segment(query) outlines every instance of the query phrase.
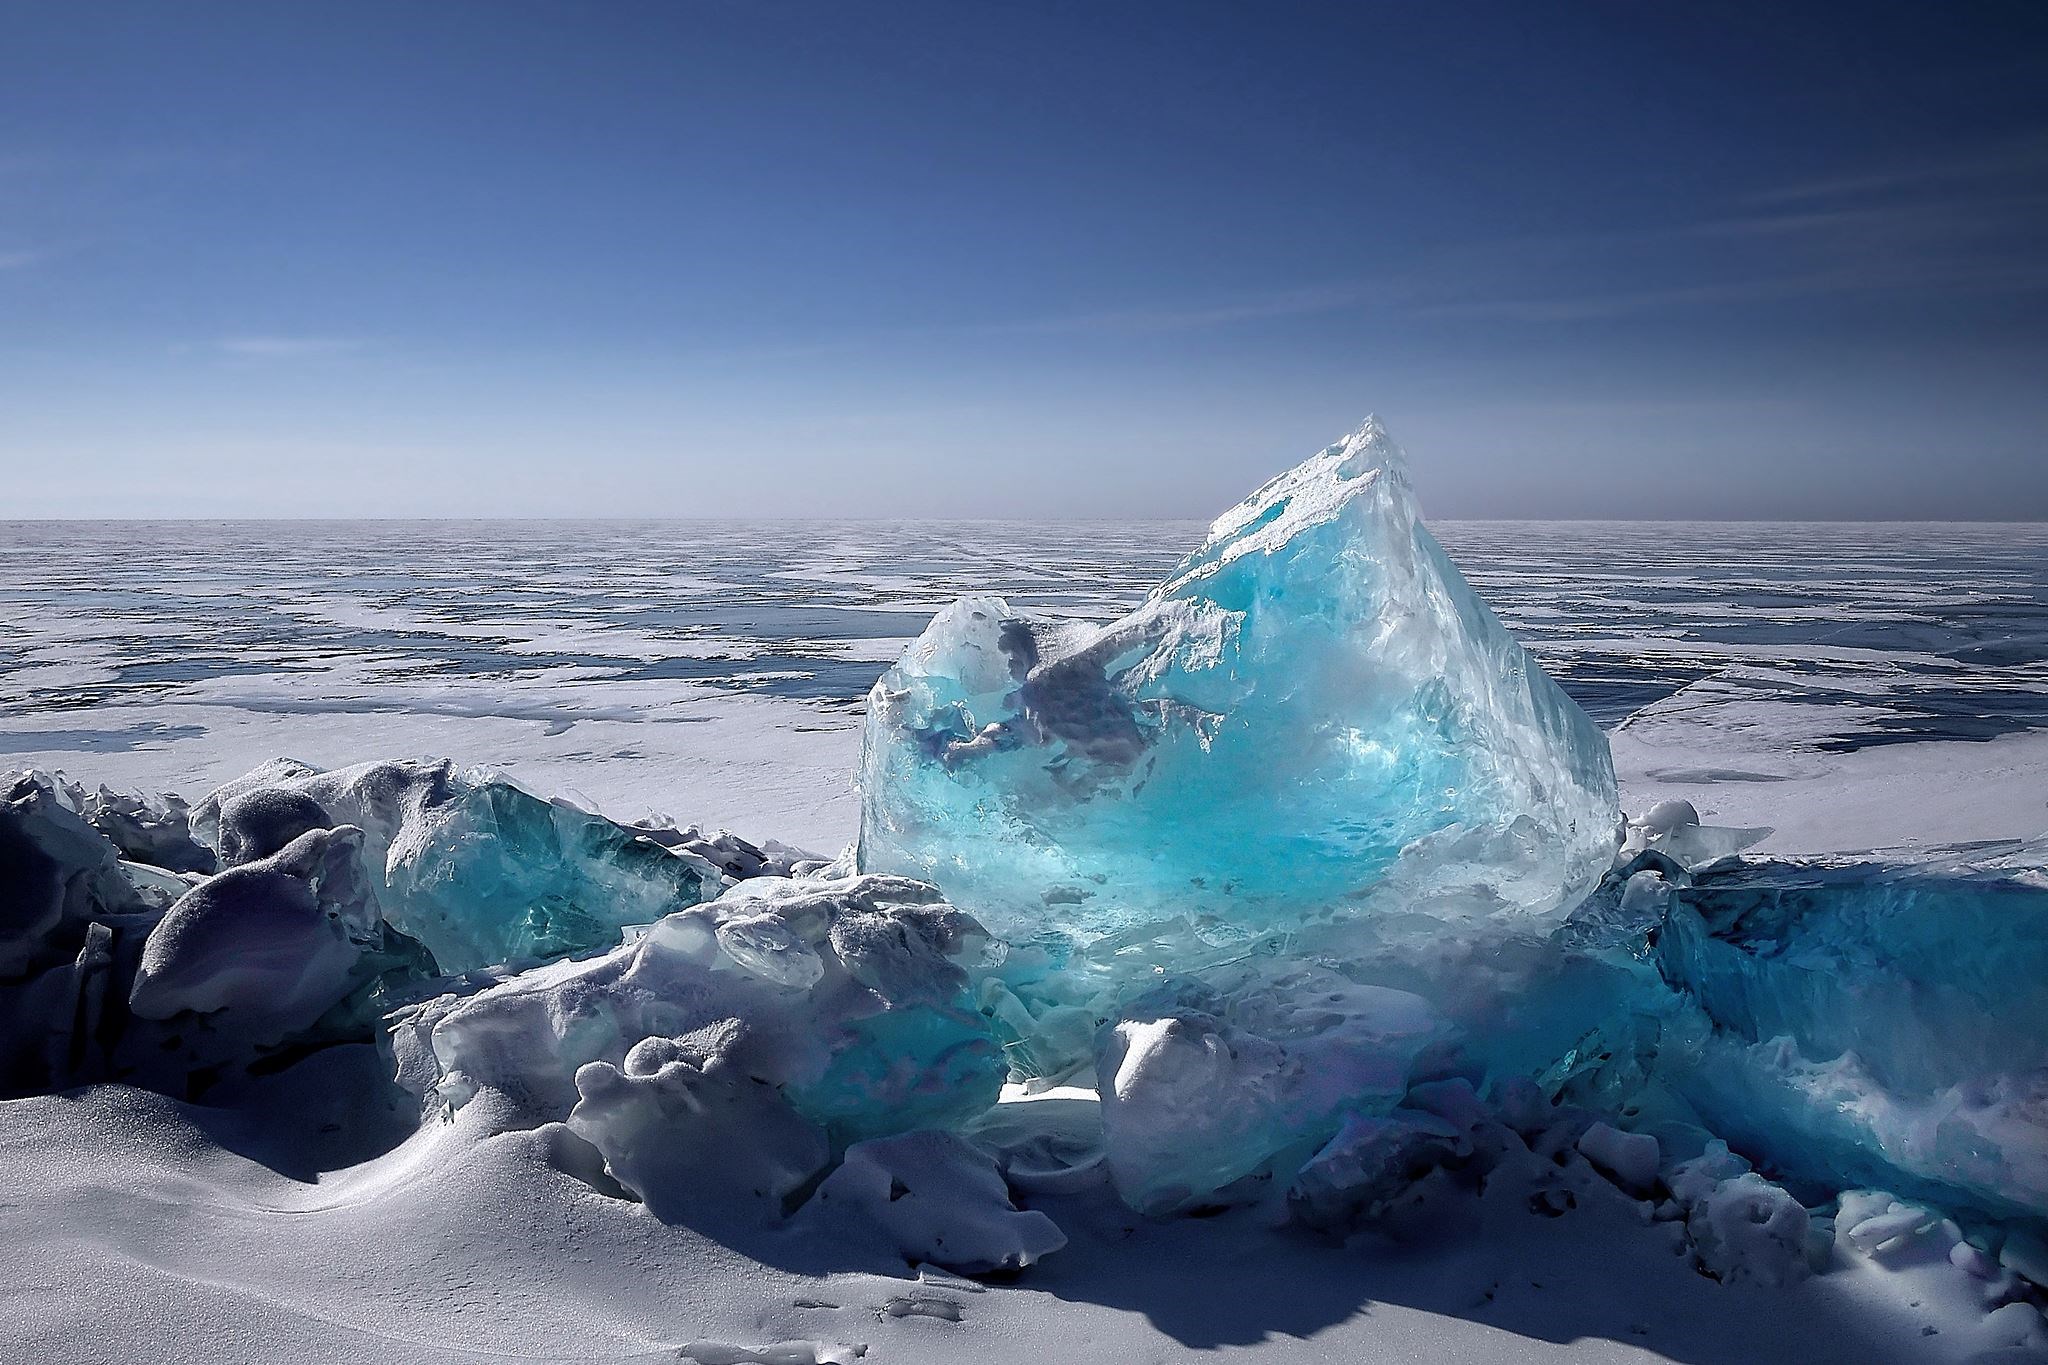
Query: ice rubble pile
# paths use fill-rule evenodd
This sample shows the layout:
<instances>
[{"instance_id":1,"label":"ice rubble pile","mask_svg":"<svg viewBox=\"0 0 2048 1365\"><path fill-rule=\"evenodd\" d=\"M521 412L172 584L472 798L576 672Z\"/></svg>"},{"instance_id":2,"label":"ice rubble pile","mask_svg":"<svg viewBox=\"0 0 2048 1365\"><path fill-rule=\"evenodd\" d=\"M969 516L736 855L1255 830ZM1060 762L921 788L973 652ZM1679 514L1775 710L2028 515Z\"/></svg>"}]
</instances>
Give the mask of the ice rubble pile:
<instances>
[{"instance_id":1,"label":"ice rubble pile","mask_svg":"<svg viewBox=\"0 0 2048 1365\"><path fill-rule=\"evenodd\" d=\"M728 881L690 842L720 851L695 833L627 828L483 774L458 774L448 762L377 762L327 773L281 759L221 788L192 808L92 791L35 773L14 778L0 807L0 1002L11 1043L0 1085L13 1092L113 1078L182 1094L204 1088L234 1068L350 1038L370 1039L382 1014L441 973L601 950L618 942L622 928L719 896ZM726 836L726 857L767 856Z\"/></svg>"},{"instance_id":2,"label":"ice rubble pile","mask_svg":"<svg viewBox=\"0 0 2048 1365\"><path fill-rule=\"evenodd\" d=\"M103 1080L124 1080L183 1096L266 1059L277 1063L337 1041L370 1038L398 983L433 974L431 957L378 916L359 863L360 832L351 828L307 830L267 854L210 876L145 864L122 853L172 853L182 866L212 866L213 854L187 836L179 807L116 802L33 772L10 779L0 803L0 1071L0 1094L20 1094Z\"/></svg>"},{"instance_id":3,"label":"ice rubble pile","mask_svg":"<svg viewBox=\"0 0 2048 1365\"><path fill-rule=\"evenodd\" d=\"M1490 616L1419 523L1393 446L1373 424L1255 494L1135 614L1107 626L1059 627L978 599L947 610L875 689L864 761L861 843L842 863L658 822L627 826L444 762L376 763L329 772L279 760L185 808L24 776L0 804L0 1092L17 1093L114 1078L196 1097L222 1078L376 1036L424 1112L502 1128L558 1123L657 1217L716 1225L857 1224L906 1256L977 1270L1024 1266L1059 1246L1059 1230L1012 1198L1109 1184L1131 1208L1158 1215L1280 1196L1300 1224L1338 1234L1402 1235L1502 1205L1559 1213L1584 1197L1639 1202L1715 1276L1783 1281L1824 1255L1940 1236L1994 1299L2048 1272L2048 1254L2022 1220L2048 1217L2048 894L2042 845L1908 864L1778 863L1741 856L1764 831L1710 829L1680 802L1622 822L1603 738ZM1804 1203L1714 1139L1724 1137L1793 1182Z\"/></svg>"}]
</instances>

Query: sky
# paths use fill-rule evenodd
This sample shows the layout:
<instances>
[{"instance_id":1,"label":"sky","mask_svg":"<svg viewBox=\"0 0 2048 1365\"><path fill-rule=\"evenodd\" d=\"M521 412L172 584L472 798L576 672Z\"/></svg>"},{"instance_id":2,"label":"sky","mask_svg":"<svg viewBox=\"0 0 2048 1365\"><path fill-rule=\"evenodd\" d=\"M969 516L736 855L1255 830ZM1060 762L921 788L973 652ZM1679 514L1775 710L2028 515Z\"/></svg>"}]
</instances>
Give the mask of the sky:
<instances>
[{"instance_id":1,"label":"sky","mask_svg":"<svg viewBox=\"0 0 2048 1365\"><path fill-rule=\"evenodd\" d=\"M1437 517L2048 519L2048 7L2037 3L1335 3L1079 0L247 3L0 0L0 516L1207 517L1376 412L1406 449L1426 511Z\"/></svg>"}]
</instances>

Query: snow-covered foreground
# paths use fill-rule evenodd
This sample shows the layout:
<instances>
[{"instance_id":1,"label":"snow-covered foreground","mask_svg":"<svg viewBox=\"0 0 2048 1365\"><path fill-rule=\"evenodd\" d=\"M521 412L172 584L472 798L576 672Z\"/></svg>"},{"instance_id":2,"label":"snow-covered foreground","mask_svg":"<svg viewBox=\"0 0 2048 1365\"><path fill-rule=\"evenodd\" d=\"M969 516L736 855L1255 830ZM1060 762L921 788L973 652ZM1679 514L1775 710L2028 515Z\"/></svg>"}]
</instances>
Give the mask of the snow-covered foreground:
<instances>
[{"instance_id":1,"label":"snow-covered foreground","mask_svg":"<svg viewBox=\"0 0 2048 1365\"><path fill-rule=\"evenodd\" d=\"M1995 1316L1995 1286L1958 1262L1954 1228L1920 1227L1875 1252L1838 1229L1824 1274L1785 1286L1705 1278L1683 1228L1579 1159L1570 1160L1571 1205L1561 1210L1522 1179L1502 1179L1416 1241L1364 1236L1345 1246L1291 1224L1275 1198L1203 1218L1149 1219L1130 1212L1104 1181L1028 1197L1066 1234L1066 1246L1024 1272L979 1283L910 1262L873 1238L819 1239L812 1231L720 1236L662 1222L607 1181L595 1153L559 1123L503 1132L479 1106L414 1131L410 1097L393 1094L372 1048L332 1048L282 1075L211 1093L203 1107L116 1085L1 1102L0 1264L7 1267L0 1359L29 1362L645 1360L746 1361L1181 1361L1212 1353L1273 1361L1948 1361L2040 1358L2039 1312L2022 1301ZM1063 1107L1059 1127L1095 1124L1093 1097L1065 1090L1037 1100L1010 1093L1002 1110Z\"/></svg>"},{"instance_id":2,"label":"snow-covered foreground","mask_svg":"<svg viewBox=\"0 0 2048 1365\"><path fill-rule=\"evenodd\" d=\"M1952 1265L1939 1235L1910 1239L1875 1258L1844 1246L1833 1272L1785 1289L1705 1279L1680 1255L1674 1231L1604 1182L1559 1217L1530 1211L1524 1188L1504 1187L1474 1208L1472 1221L1429 1243L1329 1245L1249 1208L1206 1219L1144 1220L1101 1190L1035 1199L1069 1235L1066 1248L1019 1277L987 1284L904 1263L857 1242L832 1245L796 1237L719 1240L657 1219L561 1169L576 1160L560 1126L495 1135L471 1118L429 1127L368 1163L341 1166L366 1127L396 1133L400 1116L363 1114L349 1070L376 1066L362 1051L331 1054L270 1086L258 1121L117 1086L10 1102L0 1109L0 1157L10 1175L0 1225L6 1275L0 1358L30 1362L426 1362L676 1360L711 1362L1175 1362L1214 1355L1281 1362L1764 1361L1963 1361L2025 1338L2026 1324L1986 1318L1980 1283Z\"/></svg>"}]
</instances>

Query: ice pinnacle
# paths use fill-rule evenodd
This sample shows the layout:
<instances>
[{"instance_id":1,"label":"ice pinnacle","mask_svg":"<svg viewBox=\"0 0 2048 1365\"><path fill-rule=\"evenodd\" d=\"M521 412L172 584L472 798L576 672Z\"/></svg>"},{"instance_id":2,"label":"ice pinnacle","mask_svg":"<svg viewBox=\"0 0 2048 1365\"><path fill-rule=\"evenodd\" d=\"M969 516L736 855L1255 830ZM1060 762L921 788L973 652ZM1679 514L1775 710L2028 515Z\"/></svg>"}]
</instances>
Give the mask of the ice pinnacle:
<instances>
[{"instance_id":1,"label":"ice pinnacle","mask_svg":"<svg viewBox=\"0 0 2048 1365\"><path fill-rule=\"evenodd\" d=\"M926 879L1013 942L1050 930L1085 939L1168 918L1209 919L1260 932L1318 917L1420 912L1442 922L1565 914L1595 883L1613 853L1618 805L1606 737L1535 663L1476 594L1421 522L1398 449L1374 419L1356 432L1278 477L1215 522L1205 542L1129 615L1110 623L1057 622L1013 611L997 597L969 597L942 611L871 693L861 778L860 868Z\"/></svg>"}]
</instances>

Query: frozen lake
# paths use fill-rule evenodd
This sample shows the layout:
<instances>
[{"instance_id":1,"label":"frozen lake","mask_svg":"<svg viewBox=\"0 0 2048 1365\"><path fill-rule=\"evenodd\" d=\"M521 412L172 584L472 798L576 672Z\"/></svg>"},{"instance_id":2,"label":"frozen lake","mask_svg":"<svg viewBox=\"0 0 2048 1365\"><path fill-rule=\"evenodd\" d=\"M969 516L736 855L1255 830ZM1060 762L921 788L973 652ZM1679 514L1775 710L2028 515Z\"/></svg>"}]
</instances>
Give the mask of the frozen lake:
<instances>
[{"instance_id":1,"label":"frozen lake","mask_svg":"<svg viewBox=\"0 0 2048 1365\"><path fill-rule=\"evenodd\" d=\"M846 784L864 692L934 610L964 592L990 592L1047 612L1098 618L1121 612L1202 536L1200 524L1171 522L530 522L0 522L0 762L62 768L82 778L195 793L278 752L326 763L429 751L502 767L540 787L569 788L624 814L649 809L828 844L850 832ZM1471 580L1556 677L1604 725L1669 738L1681 721L1726 740L1741 761L1691 758L1659 770L1721 782L1812 777L1816 760L1894 746L1993 740L2048 726L2048 526L1967 524L1445 523L1435 529ZM1804 755L1799 773L1758 772L1758 752Z\"/></svg>"}]
</instances>

